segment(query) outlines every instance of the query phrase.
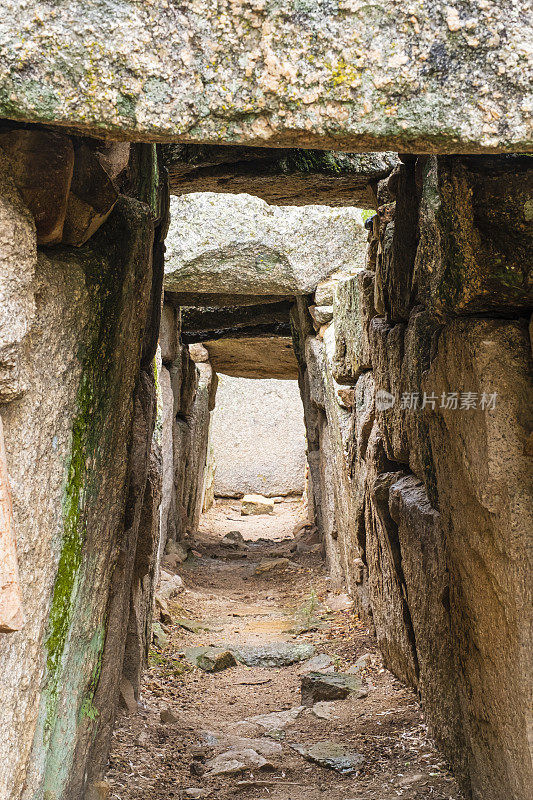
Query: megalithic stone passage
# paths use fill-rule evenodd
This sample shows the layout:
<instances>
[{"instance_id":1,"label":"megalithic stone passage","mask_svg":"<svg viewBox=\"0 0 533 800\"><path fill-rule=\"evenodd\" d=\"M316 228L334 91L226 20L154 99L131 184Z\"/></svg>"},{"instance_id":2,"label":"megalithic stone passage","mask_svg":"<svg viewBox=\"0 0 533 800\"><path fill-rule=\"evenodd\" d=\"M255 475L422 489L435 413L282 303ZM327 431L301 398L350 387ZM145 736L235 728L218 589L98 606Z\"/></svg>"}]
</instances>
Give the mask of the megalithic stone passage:
<instances>
[{"instance_id":1,"label":"megalithic stone passage","mask_svg":"<svg viewBox=\"0 0 533 800\"><path fill-rule=\"evenodd\" d=\"M13 519L11 495L8 477L4 440L2 420L0 416L0 632L7 633L20 630L24 623L24 616L22 606L22 599L19 578L15 535Z\"/></svg>"}]
</instances>

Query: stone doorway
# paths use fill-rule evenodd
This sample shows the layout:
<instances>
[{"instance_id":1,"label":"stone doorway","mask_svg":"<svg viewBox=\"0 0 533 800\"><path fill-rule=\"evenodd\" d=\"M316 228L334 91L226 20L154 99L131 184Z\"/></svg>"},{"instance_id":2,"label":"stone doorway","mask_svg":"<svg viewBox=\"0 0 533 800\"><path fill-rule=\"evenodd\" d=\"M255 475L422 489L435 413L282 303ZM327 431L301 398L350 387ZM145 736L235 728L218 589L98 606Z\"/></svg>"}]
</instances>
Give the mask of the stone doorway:
<instances>
[{"instance_id":1,"label":"stone doorway","mask_svg":"<svg viewBox=\"0 0 533 800\"><path fill-rule=\"evenodd\" d=\"M326 741L350 740L354 754L395 706L393 692L413 705L399 737L419 736L417 746L439 770L400 773L399 750L359 765L349 791L423 797L427 789L478 799L528 798L530 779L527 738L529 678L523 625L530 612L529 575L531 420L530 164L526 157L323 152L110 144L64 133L10 124L0 130L0 145L11 160L2 165L2 211L5 229L0 394L7 467L1 481L13 489L13 521L5 530L17 541L20 578L9 571L30 613L2 634L0 706L7 710L0 779L19 800L28 784L41 800L106 797L111 787L103 781L118 700L133 718L121 718L118 738L135 733L148 681L193 691L204 671L181 672L181 645L216 648L263 620L275 628L290 607L316 606L326 626L296 634L333 662L333 674L359 675L385 692L361 730L354 721L365 704L342 705ZM237 365L246 378L297 379L305 417L308 474L307 511L287 507L282 528L253 548L207 517L200 524L210 417L216 405L216 373L233 374ZM217 599L217 615L233 619L233 603L243 603L252 579L264 582L265 607L244 613L243 628L214 630L193 603L210 606L209 590L222 575L232 587ZM291 793L310 754L294 748L320 743L308 737L317 714L306 711L281 749L297 779L277 774L279 792ZM299 661L266 678L271 713L291 710L302 688ZM270 793L273 784L256 776L268 758L248 743L258 760L237 768L237 782L207 784L207 790ZM184 751L199 774L206 762L233 750L196 750L204 721L196 716L189 745L171 730L170 762ZM179 607L156 606L156 641L152 642L153 595L162 559L166 559L162 585ZM304 791L339 791L330 765L316 767ZM419 696L432 739L454 770L457 788L424 733L413 691ZM55 200L42 218L33 175L39 188L54 178ZM172 697L156 692L154 737L165 739L158 699L172 707ZM189 237L186 253L173 240L173 223ZM242 691L247 705L261 699L254 688ZM179 590L196 601L180 611ZM167 169L173 193L169 233ZM327 644L338 629L346 648ZM206 790L201 782L178 787L194 792ZM374 657L383 659L356 665L367 650ZM243 666L227 667L232 682ZM152 662L141 685L151 644ZM123 781L120 765L109 780ZM376 785L378 767L388 784Z\"/></svg>"}]
</instances>

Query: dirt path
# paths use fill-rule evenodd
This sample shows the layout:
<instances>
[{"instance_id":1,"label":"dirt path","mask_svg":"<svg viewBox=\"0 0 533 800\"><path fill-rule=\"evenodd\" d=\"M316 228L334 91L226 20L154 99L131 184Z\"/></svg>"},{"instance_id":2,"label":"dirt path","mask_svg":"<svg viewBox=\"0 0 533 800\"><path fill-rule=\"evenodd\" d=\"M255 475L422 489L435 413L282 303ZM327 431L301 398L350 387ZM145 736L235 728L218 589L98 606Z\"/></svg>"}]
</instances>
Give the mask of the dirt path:
<instances>
[{"instance_id":1,"label":"dirt path","mask_svg":"<svg viewBox=\"0 0 533 800\"><path fill-rule=\"evenodd\" d=\"M145 677L139 712L118 719L107 778L113 798L121 800L164 800L193 797L252 800L397 800L460 800L460 793L427 736L416 697L382 667L372 636L347 607L347 597L330 592L324 565L307 533L292 539L293 524L304 517L300 503L277 503L274 517L239 517L238 501L220 503L203 519L193 554L179 569L186 587L171 603L172 623L167 626L168 644L152 650L150 668ZM301 708L301 676L310 669L306 661L280 667L236 665L212 674L191 666L184 653L194 660L189 648L210 645L224 649L248 646L241 658L258 657L254 648L263 647L262 655L285 657L294 646L313 645L315 655L328 656L317 665L322 673L351 671L357 685L348 698ZM329 743L318 756L342 757L338 765L353 771L344 774L310 761L292 746L309 748L323 742ZM239 530L247 543L231 548L220 543L224 534ZM276 559L289 559L263 572ZM345 749L340 753L331 742ZM216 774L219 769L235 770Z\"/></svg>"}]
</instances>

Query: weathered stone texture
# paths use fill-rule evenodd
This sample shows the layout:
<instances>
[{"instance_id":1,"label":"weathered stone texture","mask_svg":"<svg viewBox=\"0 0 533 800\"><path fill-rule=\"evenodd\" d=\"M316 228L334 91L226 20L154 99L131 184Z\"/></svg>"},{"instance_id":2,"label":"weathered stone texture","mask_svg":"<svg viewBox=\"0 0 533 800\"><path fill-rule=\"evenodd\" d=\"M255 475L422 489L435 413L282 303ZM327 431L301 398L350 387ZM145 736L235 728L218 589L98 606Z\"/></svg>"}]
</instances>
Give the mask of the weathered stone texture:
<instances>
[{"instance_id":1,"label":"weathered stone texture","mask_svg":"<svg viewBox=\"0 0 533 800\"><path fill-rule=\"evenodd\" d=\"M5 157L0 157L0 403L9 402L21 394L25 387L20 363L25 339L35 313L33 283L37 258L35 224L31 214L23 202L16 188L11 171L11 165Z\"/></svg>"},{"instance_id":2,"label":"weathered stone texture","mask_svg":"<svg viewBox=\"0 0 533 800\"><path fill-rule=\"evenodd\" d=\"M416 646L416 658L419 688L432 734L458 772L465 774L468 762L472 757L464 730L464 721L457 690L457 675L460 661L453 640L453 634L450 622L450 582L454 582L454 575L446 563L446 538L441 515L431 506L422 482L413 475L406 475L391 484L388 498L391 520L395 526L413 641Z\"/></svg>"},{"instance_id":3,"label":"weathered stone texture","mask_svg":"<svg viewBox=\"0 0 533 800\"><path fill-rule=\"evenodd\" d=\"M175 414L175 404L170 371L163 365L159 373L160 399L161 409L160 413L161 419L161 442L162 478L160 516L161 530L160 534L162 546L166 543L168 536L168 526L169 516L174 506L174 494L173 490L174 470L173 439L173 425Z\"/></svg>"},{"instance_id":4,"label":"weathered stone texture","mask_svg":"<svg viewBox=\"0 0 533 800\"><path fill-rule=\"evenodd\" d=\"M466 796L475 800L526 800L532 780L529 739L531 682L526 663L531 647L531 544L533 489L531 475L532 385L531 344L523 309L531 308L530 269L531 234L528 230L531 173L523 159L415 158L402 156L402 165L389 176L387 192L377 190L385 201L370 226L368 266L373 267L337 283L332 322L313 337L311 316L305 318L300 303L294 322L307 432L312 507L336 580L344 580L356 597L359 612L374 628L387 666L420 692L429 727L462 782ZM335 378L354 384L351 397L341 392ZM334 288L324 283L321 300ZM366 280L364 294L359 291L363 276Z\"/></svg>"},{"instance_id":5,"label":"weathered stone texture","mask_svg":"<svg viewBox=\"0 0 533 800\"><path fill-rule=\"evenodd\" d=\"M245 193L259 197L271 204L285 206L298 205L356 206L363 208L374 208L376 203L375 187L378 181L383 180L399 162L396 153L340 153L312 150L254 148L219 146L170 145L164 147L165 160L169 173L171 191L177 195L199 192Z\"/></svg>"},{"instance_id":6,"label":"weathered stone texture","mask_svg":"<svg viewBox=\"0 0 533 800\"><path fill-rule=\"evenodd\" d=\"M23 627L25 619L22 604L22 596L19 573L15 531L13 517L11 490L5 448L2 419L0 415L0 559L0 633L11 633L19 630Z\"/></svg>"},{"instance_id":7,"label":"weathered stone texture","mask_svg":"<svg viewBox=\"0 0 533 800\"><path fill-rule=\"evenodd\" d=\"M524 0L509 5L489 0L482 5L466 0L458 8L433 1L416 7L394 0L370 7L356 0L342 0L339 4L272 1L208 4L200 0L185 0L180 6L107 0L79 0L59 6L50 0L24 6L12 0L3 0L0 117L73 126L93 135L135 140L160 140L269 146L334 148L348 151L389 149L446 152L521 151L531 146L527 100L531 75L529 64L529 5Z\"/></svg>"},{"instance_id":8,"label":"weathered stone texture","mask_svg":"<svg viewBox=\"0 0 533 800\"><path fill-rule=\"evenodd\" d=\"M419 691L431 730L473 800L528 800L533 779L528 742L531 678L528 673L531 615L531 343L525 322L532 306L531 261L532 180L529 158L410 155L406 152L517 152L531 148L525 117L525 5L502 6L494 1L443 8L433 2L416 13L395 0L370 8L348 0L332 13L325 2L293 11L275 0L212 9L195 0L156 9L129 0L19 4L3 1L0 107L4 116L66 125L67 134L3 122L0 131L0 394L26 623L22 630L0 636L0 790L14 800L76 800L99 779L106 762L122 673L135 697L149 642L151 603L160 555L158 509L161 468L163 537L180 542L198 526L217 369L233 375L299 377L307 434L310 510L321 535L333 582L355 592L361 617L373 625L387 665ZM364 258L365 231L358 210L269 206L258 198L193 194L174 201L159 361L154 361L160 318L167 202L155 147L92 142L77 135L81 130L119 137L369 149L402 142L401 162L378 187L379 157L365 168L363 156L280 152L270 147L256 184L272 202L300 202L314 192L348 191L347 176L379 203ZM187 165L185 175L234 190L248 182L264 152L206 153L217 163ZM184 300L205 308L190 326L197 359L179 338L180 306ZM155 428L157 383L165 405ZM476 396L476 409L462 403L466 391ZM289 337L287 297L291 303L292 342ZM441 399L459 394L456 406Z\"/></svg>"},{"instance_id":9,"label":"weathered stone texture","mask_svg":"<svg viewBox=\"0 0 533 800\"><path fill-rule=\"evenodd\" d=\"M117 178L127 168L130 149L129 144L111 143L106 144L97 140L87 140L35 128L27 129L6 126L5 122L0 131L0 148L9 161L13 180L35 221L38 245L53 245L61 243L79 246L85 243L107 219L119 196Z\"/></svg>"},{"instance_id":10,"label":"weathered stone texture","mask_svg":"<svg viewBox=\"0 0 533 800\"><path fill-rule=\"evenodd\" d=\"M211 433L216 469L214 488L216 495L234 497L255 493L271 497L303 493L305 480L305 437L302 405L296 381L262 380L242 379L221 375L219 383Z\"/></svg>"},{"instance_id":11,"label":"weathered stone texture","mask_svg":"<svg viewBox=\"0 0 533 800\"><path fill-rule=\"evenodd\" d=\"M109 216L118 198L118 192L111 178L100 161L95 150L83 142L76 142L74 149L74 170L67 201L66 215L62 239L64 243L78 246L85 243Z\"/></svg>"},{"instance_id":12,"label":"weathered stone texture","mask_svg":"<svg viewBox=\"0 0 533 800\"><path fill-rule=\"evenodd\" d=\"M29 356L21 365L28 390L17 400L2 408L9 472L13 495L13 505L23 599L27 612L26 624L21 632L0 638L1 683L0 688L1 713L0 725L2 756L0 760L0 796L20 798L27 777L28 759L38 719L42 680L45 675L46 661L45 639L52 591L56 575L63 531L62 490L71 449L71 431L77 412L76 399L82 368L76 354L80 342L87 333L89 302L83 271L77 262L54 263L42 255L36 271L43 287L31 325L31 347L26 346L24 354ZM39 772L34 768L28 784L36 791L39 782ZM45 746L41 731L39 760L44 759Z\"/></svg>"},{"instance_id":13,"label":"weathered stone texture","mask_svg":"<svg viewBox=\"0 0 533 800\"><path fill-rule=\"evenodd\" d=\"M180 291L229 294L286 295L304 294L313 291L317 283L335 270L363 266L365 234L360 211L354 208L335 209L319 206L307 206L303 208L283 208L268 206L263 200L246 195L228 196L206 193L173 198L171 202L171 223L167 245L165 273L165 290L172 292ZM323 257L324 252L328 253L327 261Z\"/></svg>"},{"instance_id":14,"label":"weathered stone texture","mask_svg":"<svg viewBox=\"0 0 533 800\"><path fill-rule=\"evenodd\" d=\"M425 388L422 383L423 374L428 369L441 327L436 319L427 312L419 308L412 313L407 326L403 324L391 325L378 316L370 323L370 337L372 344L372 355L373 373L379 400L376 410L376 415L383 436L385 449L389 459L407 465L418 475L427 480L426 487L434 503L437 499L434 490L430 485L432 459L425 415L420 413L423 405ZM429 399L435 393L429 388L426 393L426 404L430 403ZM440 395L427 408L441 402Z\"/></svg>"},{"instance_id":15,"label":"weathered stone texture","mask_svg":"<svg viewBox=\"0 0 533 800\"><path fill-rule=\"evenodd\" d=\"M533 172L529 158L511 157L497 159L484 157L457 159L450 158L430 159L424 167L420 222L421 240L417 253L413 280L418 290L419 300L439 315L511 313L533 307L533 241L532 230L533 208Z\"/></svg>"},{"instance_id":16,"label":"weathered stone texture","mask_svg":"<svg viewBox=\"0 0 533 800\"><path fill-rule=\"evenodd\" d=\"M369 322L375 314L374 303L374 273L367 270L361 270L357 274L339 282L336 289L334 304L335 326L335 349L333 370L335 378L339 383L354 385L362 372L371 368L371 355L369 337Z\"/></svg>"},{"instance_id":17,"label":"weathered stone texture","mask_svg":"<svg viewBox=\"0 0 533 800\"><path fill-rule=\"evenodd\" d=\"M211 414L213 410L218 380L209 361L204 360L196 362L192 359L187 346L180 343L180 316L169 301L165 301L163 309L162 344L162 355L175 355L174 359L165 358L159 376L161 395L162 500L161 509L161 549L169 540L178 542L197 529L203 502L204 482Z\"/></svg>"},{"instance_id":18,"label":"weathered stone texture","mask_svg":"<svg viewBox=\"0 0 533 800\"><path fill-rule=\"evenodd\" d=\"M248 336L240 338L228 338L204 342L209 353L209 357L214 369L218 372L235 377L252 378L296 379L298 375L298 368L294 353L292 339L284 336Z\"/></svg>"},{"instance_id":19,"label":"weathered stone texture","mask_svg":"<svg viewBox=\"0 0 533 800\"><path fill-rule=\"evenodd\" d=\"M61 242L67 210L67 201L71 185L74 167L74 148L70 137L44 130L22 130L0 131L0 147L9 160L16 185L35 222L38 244L55 244Z\"/></svg>"},{"instance_id":20,"label":"weathered stone texture","mask_svg":"<svg viewBox=\"0 0 533 800\"><path fill-rule=\"evenodd\" d=\"M162 307L161 324L159 335L159 343L161 350L161 357L163 365L169 365L177 359L179 347L180 321L180 308L176 309L172 303L168 302L164 302Z\"/></svg>"},{"instance_id":21,"label":"weathered stone texture","mask_svg":"<svg viewBox=\"0 0 533 800\"><path fill-rule=\"evenodd\" d=\"M149 296L151 224L142 204L124 200L102 235L79 253L66 249L55 251L53 257L40 254L36 316L25 349L24 367L27 389L22 396L2 409L13 489L15 523L18 534L21 581L29 618L22 632L2 641L2 708L2 784L15 798L52 792L61 797L69 785L81 787L89 744L93 737L99 706L95 694L106 636L106 605L123 529L123 519L133 407L131 399L139 367L140 350ZM104 364L94 361L97 353L107 356ZM120 672L121 660L113 668Z\"/></svg>"},{"instance_id":22,"label":"weathered stone texture","mask_svg":"<svg viewBox=\"0 0 533 800\"><path fill-rule=\"evenodd\" d=\"M425 380L437 394L452 391L459 385L479 396L497 394L495 408L462 411L440 409L427 417L432 446L440 512L446 526L446 544L450 584L450 618L454 649L460 666L455 678L462 711L465 735L474 755L468 766L475 798L507 796L526 800L533 780L528 740L531 675L528 665L533 602L531 591L533 508L533 479L527 441L533 426L532 364L526 324L504 320L456 321L447 326L439 338L438 351Z\"/></svg>"},{"instance_id":23,"label":"weathered stone texture","mask_svg":"<svg viewBox=\"0 0 533 800\"><path fill-rule=\"evenodd\" d=\"M287 300L270 303L263 302L257 305L205 308L185 307L181 309L182 319L182 342L190 344L223 338L244 338L268 334L290 336L290 312L292 300Z\"/></svg>"},{"instance_id":24,"label":"weathered stone texture","mask_svg":"<svg viewBox=\"0 0 533 800\"><path fill-rule=\"evenodd\" d=\"M341 388L333 377L333 358L335 346L333 325L329 325L326 330L323 339L308 335L305 340L304 352L300 362L300 387L307 433L308 458L312 504L310 511L321 533L324 543L329 572L334 582L339 587L350 573L354 554L358 556L354 527L356 520L351 482L350 463L351 412L347 409L338 393Z\"/></svg>"},{"instance_id":25,"label":"weathered stone texture","mask_svg":"<svg viewBox=\"0 0 533 800\"><path fill-rule=\"evenodd\" d=\"M154 603L155 588L158 579L160 535L160 508L162 489L162 465L161 450L157 434L153 437L150 459L138 530L138 536L131 587L129 613L124 655L123 675L132 685L135 696L138 700L142 674L148 664L148 654L151 638L152 611Z\"/></svg>"},{"instance_id":26,"label":"weathered stone texture","mask_svg":"<svg viewBox=\"0 0 533 800\"><path fill-rule=\"evenodd\" d=\"M418 687L418 662L399 544L397 527L389 512L389 492L392 485L401 477L403 473L388 471L379 428L375 425L371 434L368 453L369 471L369 499L365 511L366 534L365 559L368 571L368 590L376 636L387 667L393 671L403 680L414 687Z\"/></svg>"}]
</instances>

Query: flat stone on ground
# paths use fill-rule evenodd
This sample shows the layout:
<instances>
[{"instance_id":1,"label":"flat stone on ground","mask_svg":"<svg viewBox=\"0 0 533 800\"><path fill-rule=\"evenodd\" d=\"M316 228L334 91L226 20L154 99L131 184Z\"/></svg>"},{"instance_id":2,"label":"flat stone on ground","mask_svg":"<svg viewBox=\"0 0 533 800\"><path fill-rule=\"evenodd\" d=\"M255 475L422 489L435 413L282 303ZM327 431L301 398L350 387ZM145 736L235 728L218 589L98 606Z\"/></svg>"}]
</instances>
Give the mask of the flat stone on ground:
<instances>
[{"instance_id":1,"label":"flat stone on ground","mask_svg":"<svg viewBox=\"0 0 533 800\"><path fill-rule=\"evenodd\" d=\"M285 642L274 642L262 645L254 646L250 645L238 647L231 647L231 650L239 662L251 667L281 667L290 665L311 658L314 654L315 650L314 645Z\"/></svg>"},{"instance_id":2,"label":"flat stone on ground","mask_svg":"<svg viewBox=\"0 0 533 800\"><path fill-rule=\"evenodd\" d=\"M203 738L214 743L218 747L231 751L253 750L264 757L268 758L282 755L282 746L277 742L265 737L253 738L240 736L231 734L215 733L207 731L202 733Z\"/></svg>"},{"instance_id":3,"label":"flat stone on ground","mask_svg":"<svg viewBox=\"0 0 533 800\"><path fill-rule=\"evenodd\" d=\"M315 672L327 671L331 668L332 670L333 661L330 655L324 654L317 654L303 665L300 670L300 674L307 674Z\"/></svg>"},{"instance_id":4,"label":"flat stone on ground","mask_svg":"<svg viewBox=\"0 0 533 800\"><path fill-rule=\"evenodd\" d=\"M320 741L310 746L298 744L291 744L290 746L305 758L310 761L344 774L350 774L360 769L365 761L364 756L356 752L348 750L341 745L330 741Z\"/></svg>"},{"instance_id":5,"label":"flat stone on ground","mask_svg":"<svg viewBox=\"0 0 533 800\"><path fill-rule=\"evenodd\" d=\"M211 777L222 774L231 774L240 772L247 769L259 769L271 767L268 761L254 750L250 749L244 749L242 750L232 750L218 755L206 762L206 776Z\"/></svg>"},{"instance_id":6,"label":"flat stone on ground","mask_svg":"<svg viewBox=\"0 0 533 800\"><path fill-rule=\"evenodd\" d=\"M229 649L221 647L207 647L189 647L184 649L184 654L187 661L194 666L208 672L214 672L223 670L236 665L235 657Z\"/></svg>"},{"instance_id":7,"label":"flat stone on ground","mask_svg":"<svg viewBox=\"0 0 533 800\"><path fill-rule=\"evenodd\" d=\"M322 701L328 701L345 699L351 694L361 689L361 680L358 676L340 673L323 673L315 672L301 677L301 697L303 706L311 706L316 703Z\"/></svg>"},{"instance_id":8,"label":"flat stone on ground","mask_svg":"<svg viewBox=\"0 0 533 800\"><path fill-rule=\"evenodd\" d=\"M244 722L254 725L258 725L269 730L282 730L290 724L295 721L304 709L303 705L283 711L261 715L257 715L249 718Z\"/></svg>"},{"instance_id":9,"label":"flat stone on ground","mask_svg":"<svg viewBox=\"0 0 533 800\"><path fill-rule=\"evenodd\" d=\"M196 620L192 620L187 618L178 617L180 618L174 618L173 622L178 625L185 630L194 633L198 633L202 630L209 630L208 626Z\"/></svg>"},{"instance_id":10,"label":"flat stone on ground","mask_svg":"<svg viewBox=\"0 0 533 800\"><path fill-rule=\"evenodd\" d=\"M266 573L286 571L291 564L290 559L284 557L280 558L263 559L257 566L253 572L257 575L261 575Z\"/></svg>"},{"instance_id":11,"label":"flat stone on ground","mask_svg":"<svg viewBox=\"0 0 533 800\"><path fill-rule=\"evenodd\" d=\"M243 496L241 507L241 515L246 516L250 515L269 514L274 514L274 500L258 494L251 494Z\"/></svg>"},{"instance_id":12,"label":"flat stone on ground","mask_svg":"<svg viewBox=\"0 0 533 800\"><path fill-rule=\"evenodd\" d=\"M338 711L338 707L336 702L322 702L315 703L312 707L312 713L317 717L321 719L327 720L331 720L335 718Z\"/></svg>"}]
</instances>

